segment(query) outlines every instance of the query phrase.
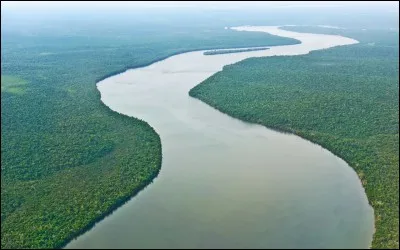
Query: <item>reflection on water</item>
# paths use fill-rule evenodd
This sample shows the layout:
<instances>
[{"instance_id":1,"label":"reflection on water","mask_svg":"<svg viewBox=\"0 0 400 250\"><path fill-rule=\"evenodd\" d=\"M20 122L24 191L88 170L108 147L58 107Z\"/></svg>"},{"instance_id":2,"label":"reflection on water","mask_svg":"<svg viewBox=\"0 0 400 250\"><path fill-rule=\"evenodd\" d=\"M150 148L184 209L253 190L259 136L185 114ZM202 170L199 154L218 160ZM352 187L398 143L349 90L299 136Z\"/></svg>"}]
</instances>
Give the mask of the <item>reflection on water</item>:
<instances>
[{"instance_id":1,"label":"reflection on water","mask_svg":"<svg viewBox=\"0 0 400 250\"><path fill-rule=\"evenodd\" d=\"M70 243L66 248L294 248L366 248L371 245L373 230L373 213L357 175L345 162L319 146L292 135L278 133L258 125L247 124L223 114L198 100L187 96L190 89L227 65L250 57L305 54L312 50L352 44L358 41L338 36L309 34L281 30L276 27L239 27L235 30L266 32L300 40L302 44L272 47L268 50L206 56L200 51L177 55L143 68L130 70L97 83L102 101L113 110L144 120L154 127L161 138L163 153L162 169L156 180L141 193L98 224L91 230Z\"/></svg>"}]
</instances>

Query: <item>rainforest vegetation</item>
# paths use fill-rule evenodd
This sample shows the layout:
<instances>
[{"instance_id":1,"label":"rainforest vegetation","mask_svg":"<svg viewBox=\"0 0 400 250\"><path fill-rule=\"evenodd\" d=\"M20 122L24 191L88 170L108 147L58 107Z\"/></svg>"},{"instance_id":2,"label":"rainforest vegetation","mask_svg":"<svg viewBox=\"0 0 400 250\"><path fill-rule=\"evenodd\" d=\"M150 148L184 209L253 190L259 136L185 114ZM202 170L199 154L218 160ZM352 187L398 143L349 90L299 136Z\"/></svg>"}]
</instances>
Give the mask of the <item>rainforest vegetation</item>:
<instances>
[{"instance_id":1,"label":"rainforest vegetation","mask_svg":"<svg viewBox=\"0 0 400 250\"><path fill-rule=\"evenodd\" d=\"M246 52L255 51L266 50L270 48L246 48L244 49L234 49L220 50L216 50L206 51L202 54L207 55L211 55L224 54L235 53Z\"/></svg>"},{"instance_id":2,"label":"rainforest vegetation","mask_svg":"<svg viewBox=\"0 0 400 250\"><path fill-rule=\"evenodd\" d=\"M342 30L311 27L285 27L285 29L302 32L338 34L357 39L360 44L336 47L300 56L252 58L230 65L195 87L189 92L190 96L197 98L227 114L248 122L261 124L277 130L293 133L321 145L346 161L358 174L366 191L370 203L374 209L376 231L373 242L372 248L399 248L399 72L399 29L346 29Z\"/></svg>"},{"instance_id":3,"label":"rainforest vegetation","mask_svg":"<svg viewBox=\"0 0 400 250\"><path fill-rule=\"evenodd\" d=\"M344 14L337 18L335 11L318 10L318 15L312 10L289 8L269 11L265 9L213 10L139 10L110 8L101 12L95 7L47 12L38 10L12 11L2 5L1 13L1 248L56 248L64 246L69 240L87 229L151 182L159 172L161 164L161 149L160 140L156 133L146 122L117 114L101 103L95 82L129 68L144 66L177 53L194 50L199 50L296 44L297 40L275 37L264 33L240 32L222 29L227 26L252 25L280 25L284 23L319 24L323 21L336 26L358 26L365 23L379 28L394 22L399 16L375 15L376 9L366 17L366 9L355 8L351 15ZM221 109L243 119L283 129L293 129L313 121L305 118L318 117L311 125L313 133L306 129L296 129L302 136L321 144L348 161L357 171L362 179L377 216L377 231L374 246L397 247L398 221L398 174L398 106L394 103L398 89L393 86L393 69L398 63L392 42L386 43L388 33L381 32L371 36L370 43L380 40L373 45L363 44L350 51L350 46L316 53L293 60L291 64L287 58L258 59L227 67L237 79L218 84L227 99L217 98L206 91L209 85L203 84L195 91L207 102ZM281 72L291 79L303 80L303 84L287 86L288 81L267 82L264 77L269 71L273 73ZM333 88L328 82L318 88L315 81L311 81L316 74L313 69L319 69L319 80L330 74L338 77L339 86ZM352 111L353 126L346 136L343 128L333 122L343 121L348 111ZM236 70L247 63L254 64L248 69L251 74L236 75ZM280 63L298 68L293 72L277 67ZM362 108L357 102L371 100L377 101ZM223 88L225 84L236 84L237 90ZM360 71L366 68L362 75L352 75L351 69ZM331 109L330 113L318 113L324 106ZM331 93L330 99L322 98L318 93ZM331 65L305 63L322 61L326 63L336 62ZM352 87L347 90L342 85L350 81ZM217 80L222 74L216 74L208 83ZM252 80L245 83L239 80L247 77ZM351 102L350 93L359 99ZM267 62L267 67L260 67L258 63ZM397 125L397 133L388 132ZM359 124L361 114L368 114Z\"/></svg>"},{"instance_id":4,"label":"rainforest vegetation","mask_svg":"<svg viewBox=\"0 0 400 250\"><path fill-rule=\"evenodd\" d=\"M262 33L243 34L207 23L195 27L179 26L176 22L166 23L163 19L155 21L142 14L141 22L128 18L140 18L140 13L125 18L102 15L76 18L53 16L51 22L39 16L31 20L29 14L18 19L2 9L1 63L1 248L53 248L62 247L71 239L84 231L139 191L156 177L161 167L161 145L159 136L146 122L113 112L101 102L95 83L101 79L129 68L143 66L177 53L193 50L250 46L270 46L280 44L295 44L298 40L282 38Z\"/></svg>"}]
</instances>

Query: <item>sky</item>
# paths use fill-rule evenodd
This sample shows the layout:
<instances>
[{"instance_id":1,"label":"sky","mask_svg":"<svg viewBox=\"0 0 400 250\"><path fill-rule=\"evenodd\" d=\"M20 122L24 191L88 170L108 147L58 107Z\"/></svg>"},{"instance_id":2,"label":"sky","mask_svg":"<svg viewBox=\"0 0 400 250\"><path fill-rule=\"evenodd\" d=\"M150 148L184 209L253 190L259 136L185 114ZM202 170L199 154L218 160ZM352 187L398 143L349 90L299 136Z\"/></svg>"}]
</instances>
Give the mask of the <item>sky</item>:
<instances>
[{"instance_id":1,"label":"sky","mask_svg":"<svg viewBox=\"0 0 400 250\"><path fill-rule=\"evenodd\" d=\"M2 7L11 8L24 8L57 9L69 7L72 8L80 8L97 6L97 8L106 7L146 7L150 8L159 7L171 8L186 7L196 7L221 8L240 8L246 6L251 6L275 8L302 7L308 7L355 6L386 6L396 8L398 9L399 3L398 1L321 1L151 1L75 1L1 1Z\"/></svg>"}]
</instances>

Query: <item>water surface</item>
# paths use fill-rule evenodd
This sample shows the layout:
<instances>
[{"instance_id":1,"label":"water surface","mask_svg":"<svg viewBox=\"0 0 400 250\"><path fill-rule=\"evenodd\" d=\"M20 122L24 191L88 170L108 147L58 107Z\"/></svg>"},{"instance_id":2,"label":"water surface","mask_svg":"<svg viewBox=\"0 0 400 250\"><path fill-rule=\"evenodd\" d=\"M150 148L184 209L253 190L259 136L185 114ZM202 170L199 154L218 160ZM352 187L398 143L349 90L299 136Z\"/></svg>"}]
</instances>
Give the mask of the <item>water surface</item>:
<instances>
[{"instance_id":1,"label":"water surface","mask_svg":"<svg viewBox=\"0 0 400 250\"><path fill-rule=\"evenodd\" d=\"M367 248L371 245L373 230L373 213L361 184L356 174L345 162L319 146L293 135L275 132L262 126L245 123L224 114L188 95L189 90L227 65L251 57L306 54L310 51L357 43L354 39L339 36L301 33L281 30L277 27L243 27L233 28L239 31L251 31L264 32L300 40L301 44L272 47L268 50L206 56L200 51L176 55L143 68L133 69L106 79L97 84L103 102L113 110L126 115L139 118L149 123L161 137L163 159L160 173L153 183L124 205L89 231L70 243L66 248Z\"/></svg>"}]
</instances>

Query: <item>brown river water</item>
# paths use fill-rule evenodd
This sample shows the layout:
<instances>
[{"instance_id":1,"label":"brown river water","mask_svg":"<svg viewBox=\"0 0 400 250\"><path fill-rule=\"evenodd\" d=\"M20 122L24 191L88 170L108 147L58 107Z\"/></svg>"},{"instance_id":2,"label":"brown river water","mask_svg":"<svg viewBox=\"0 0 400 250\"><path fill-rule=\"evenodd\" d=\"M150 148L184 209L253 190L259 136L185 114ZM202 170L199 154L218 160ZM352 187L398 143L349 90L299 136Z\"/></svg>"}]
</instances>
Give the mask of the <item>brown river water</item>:
<instances>
[{"instance_id":1,"label":"brown river water","mask_svg":"<svg viewBox=\"0 0 400 250\"><path fill-rule=\"evenodd\" d=\"M122 114L139 118L149 123L161 137L163 158L161 171L153 183L90 230L69 243L65 248L368 248L371 244L374 227L373 209L369 205L365 192L357 175L344 161L321 147L294 135L276 132L260 125L248 124L224 114L188 95L189 90L226 66L250 57L296 55L306 54L311 51L344 45L349 46L358 42L347 37L291 32L270 26L262 27L243 26L234 28L239 31L267 32L276 35L298 39L302 44L271 47L267 50L215 55L203 55L204 50L176 55L142 68L132 69L99 82L97 86L101 94L101 100L111 109Z\"/></svg>"}]
</instances>

